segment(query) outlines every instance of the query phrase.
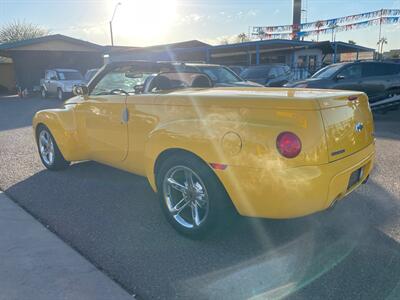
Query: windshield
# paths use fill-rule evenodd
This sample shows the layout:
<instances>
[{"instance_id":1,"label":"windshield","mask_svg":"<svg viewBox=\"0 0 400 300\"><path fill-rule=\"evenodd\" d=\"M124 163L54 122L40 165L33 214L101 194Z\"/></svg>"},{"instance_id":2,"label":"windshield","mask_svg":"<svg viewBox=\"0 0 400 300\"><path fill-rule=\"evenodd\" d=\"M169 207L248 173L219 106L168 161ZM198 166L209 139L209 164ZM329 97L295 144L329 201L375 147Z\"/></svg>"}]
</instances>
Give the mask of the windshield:
<instances>
[{"instance_id":1,"label":"windshield","mask_svg":"<svg viewBox=\"0 0 400 300\"><path fill-rule=\"evenodd\" d=\"M233 72L223 67L198 66L197 65L197 69L209 76L211 80L215 83L233 83L243 81L242 79Z\"/></svg>"},{"instance_id":2,"label":"windshield","mask_svg":"<svg viewBox=\"0 0 400 300\"><path fill-rule=\"evenodd\" d=\"M58 74L59 80L82 80L83 78L81 74L79 72L75 71L63 71L61 72L57 72Z\"/></svg>"},{"instance_id":3,"label":"windshield","mask_svg":"<svg viewBox=\"0 0 400 300\"><path fill-rule=\"evenodd\" d=\"M136 94L135 88L138 86L143 85L147 77L151 75L150 73L129 73L124 70L116 70L105 75L96 85L93 90L91 94L94 95L108 95L121 93Z\"/></svg>"},{"instance_id":4,"label":"windshield","mask_svg":"<svg viewBox=\"0 0 400 300\"><path fill-rule=\"evenodd\" d=\"M318 78L322 79L329 78L334 74L340 69L344 66L341 64L337 64L339 65L333 65L323 68L314 74L311 78Z\"/></svg>"},{"instance_id":5,"label":"windshield","mask_svg":"<svg viewBox=\"0 0 400 300\"><path fill-rule=\"evenodd\" d=\"M96 69L97 70L92 70L87 72L85 75L85 79L88 81L96 74L98 70Z\"/></svg>"}]
</instances>

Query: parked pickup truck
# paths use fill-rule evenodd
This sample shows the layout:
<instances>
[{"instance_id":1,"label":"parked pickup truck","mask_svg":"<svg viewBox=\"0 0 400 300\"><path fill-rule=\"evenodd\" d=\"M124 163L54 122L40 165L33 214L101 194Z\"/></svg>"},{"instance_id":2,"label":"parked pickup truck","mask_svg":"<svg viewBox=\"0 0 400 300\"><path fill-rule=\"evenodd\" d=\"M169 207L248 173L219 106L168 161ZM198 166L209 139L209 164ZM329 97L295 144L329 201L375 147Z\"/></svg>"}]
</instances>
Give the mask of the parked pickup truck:
<instances>
[{"instance_id":1,"label":"parked pickup truck","mask_svg":"<svg viewBox=\"0 0 400 300\"><path fill-rule=\"evenodd\" d=\"M51 95L56 95L59 100L63 100L72 94L73 87L84 83L84 79L80 72L76 70L72 69L53 69L45 71L45 78L41 80L40 84L41 88L41 94L44 99Z\"/></svg>"},{"instance_id":2,"label":"parked pickup truck","mask_svg":"<svg viewBox=\"0 0 400 300\"><path fill-rule=\"evenodd\" d=\"M36 113L33 124L39 154L44 166L51 170L65 169L73 161L93 160L146 177L154 191L158 192L161 206L166 218L177 231L190 237L201 237L214 228L229 224L228 219L238 213L245 216L272 218L293 218L324 210L334 205L368 179L375 158L374 127L367 96L363 92L328 90L253 87L214 87L213 82L205 73L198 71L180 71L167 63L135 62L112 62L102 68L87 86L75 87L76 96L65 102L64 108L43 110Z\"/></svg>"}]
</instances>

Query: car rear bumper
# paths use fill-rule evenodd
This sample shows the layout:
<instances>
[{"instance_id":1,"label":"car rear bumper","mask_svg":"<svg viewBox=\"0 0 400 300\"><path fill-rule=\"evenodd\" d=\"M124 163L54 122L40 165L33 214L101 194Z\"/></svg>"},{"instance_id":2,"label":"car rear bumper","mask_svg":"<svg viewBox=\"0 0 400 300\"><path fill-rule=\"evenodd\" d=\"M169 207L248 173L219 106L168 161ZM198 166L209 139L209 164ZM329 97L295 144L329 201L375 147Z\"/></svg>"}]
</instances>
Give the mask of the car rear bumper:
<instances>
[{"instance_id":1,"label":"car rear bumper","mask_svg":"<svg viewBox=\"0 0 400 300\"><path fill-rule=\"evenodd\" d=\"M254 217L277 218L293 218L311 214L329 208L335 201L339 201L358 187L368 176L372 170L375 156L375 143L347 157L327 164L292 168L272 168L268 170L230 166L224 171L218 171L217 175L224 185L236 208L241 215ZM349 188L349 180L352 173L362 167L362 173L354 185Z\"/></svg>"}]
</instances>

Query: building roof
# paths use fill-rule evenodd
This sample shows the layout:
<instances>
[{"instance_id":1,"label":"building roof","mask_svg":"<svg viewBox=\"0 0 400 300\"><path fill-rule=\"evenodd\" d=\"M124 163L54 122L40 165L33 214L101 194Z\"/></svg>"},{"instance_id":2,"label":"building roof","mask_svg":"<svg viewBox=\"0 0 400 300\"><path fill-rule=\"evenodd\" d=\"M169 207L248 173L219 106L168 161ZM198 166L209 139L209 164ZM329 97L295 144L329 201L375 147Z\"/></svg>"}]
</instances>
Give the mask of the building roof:
<instances>
[{"instance_id":1,"label":"building roof","mask_svg":"<svg viewBox=\"0 0 400 300\"><path fill-rule=\"evenodd\" d=\"M154 52L165 51L171 49L187 49L185 50L191 49L207 47L211 47L212 46L208 44L197 40L191 40L187 41L181 42L167 44L150 46L144 47L124 47L127 48L117 52Z\"/></svg>"},{"instance_id":2,"label":"building roof","mask_svg":"<svg viewBox=\"0 0 400 300\"><path fill-rule=\"evenodd\" d=\"M295 46L304 46L308 45L315 44L315 42L307 41L294 40L280 39L272 39L270 40L266 40L252 41L240 43L229 44L223 45L213 46L213 49L223 49L241 47L252 47L257 45L262 46L272 46L276 45Z\"/></svg>"},{"instance_id":3,"label":"building roof","mask_svg":"<svg viewBox=\"0 0 400 300\"><path fill-rule=\"evenodd\" d=\"M324 41L323 42L315 43L316 45L315 46L319 48L325 53L334 53L336 48L337 53L344 53L365 52L373 52L376 50L375 49L362 46L339 41L336 42Z\"/></svg>"},{"instance_id":4,"label":"building roof","mask_svg":"<svg viewBox=\"0 0 400 300\"><path fill-rule=\"evenodd\" d=\"M4 51L17 50L24 47L34 45L51 42L56 41L60 41L81 46L91 49L97 52L103 52L103 46L93 43L86 41L59 34L55 34L53 35L49 35L37 38L7 43L0 44L0 51Z\"/></svg>"},{"instance_id":5,"label":"building roof","mask_svg":"<svg viewBox=\"0 0 400 300\"><path fill-rule=\"evenodd\" d=\"M267 49L272 51L275 50L287 50L297 48L297 49L306 48L317 48L321 49L325 53L333 53L335 50L335 45L336 45L338 53L361 52L370 52L374 51L374 49L342 42L336 42L332 43L329 41L318 42L308 41L295 40L277 39L272 39L270 40L252 41L248 42L231 44L215 46L212 47L212 53L229 52L235 52L239 50L246 50L244 51L255 50L257 46L261 50L265 50Z\"/></svg>"},{"instance_id":6,"label":"building roof","mask_svg":"<svg viewBox=\"0 0 400 300\"><path fill-rule=\"evenodd\" d=\"M208 47L210 46L209 44L196 40L188 40L190 41L179 42L161 45L157 45L148 47L143 47L147 50L163 50L166 48L174 49L179 48L179 49L188 48Z\"/></svg>"},{"instance_id":7,"label":"building roof","mask_svg":"<svg viewBox=\"0 0 400 300\"><path fill-rule=\"evenodd\" d=\"M105 53L109 54L112 53L117 53L134 50L139 49L143 48L142 47L126 46L117 46L105 45L107 46L103 46L104 52Z\"/></svg>"}]
</instances>

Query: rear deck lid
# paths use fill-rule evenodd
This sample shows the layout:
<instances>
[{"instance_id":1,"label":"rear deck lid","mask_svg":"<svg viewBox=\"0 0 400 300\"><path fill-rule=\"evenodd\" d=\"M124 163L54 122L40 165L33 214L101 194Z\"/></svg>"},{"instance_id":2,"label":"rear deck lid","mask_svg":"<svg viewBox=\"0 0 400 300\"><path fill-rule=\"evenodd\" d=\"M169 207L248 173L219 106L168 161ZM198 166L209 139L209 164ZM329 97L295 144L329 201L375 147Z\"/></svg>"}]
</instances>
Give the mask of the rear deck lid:
<instances>
[{"instance_id":1,"label":"rear deck lid","mask_svg":"<svg viewBox=\"0 0 400 300\"><path fill-rule=\"evenodd\" d=\"M334 161L343 158L361 150L371 144L374 138L373 135L374 130L373 119L366 94L355 92L347 92L334 97L318 100L321 107L321 114L324 124L328 148L328 153L329 161Z\"/></svg>"}]
</instances>

